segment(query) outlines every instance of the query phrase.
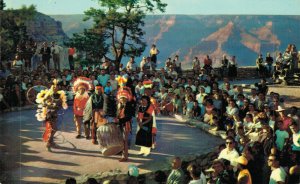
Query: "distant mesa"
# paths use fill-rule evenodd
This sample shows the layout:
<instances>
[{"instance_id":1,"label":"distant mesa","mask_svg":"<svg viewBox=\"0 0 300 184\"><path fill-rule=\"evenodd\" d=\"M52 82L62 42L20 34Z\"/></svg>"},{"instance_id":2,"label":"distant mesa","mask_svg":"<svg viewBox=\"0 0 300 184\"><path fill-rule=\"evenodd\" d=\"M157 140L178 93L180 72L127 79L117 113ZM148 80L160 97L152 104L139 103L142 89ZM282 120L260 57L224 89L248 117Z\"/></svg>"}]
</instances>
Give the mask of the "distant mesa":
<instances>
[{"instance_id":1,"label":"distant mesa","mask_svg":"<svg viewBox=\"0 0 300 184\"><path fill-rule=\"evenodd\" d=\"M250 15L158 15L150 15L146 17L144 29L146 33L145 38L149 46L153 43L156 43L161 52L158 57L159 62L159 66L164 66L165 60L169 57L179 53L184 68L191 67L193 57L198 56L202 62L203 57L208 54L212 58L214 63L218 64L223 54L230 56L235 55L237 59L239 66L248 66L255 65L255 60L258 53L263 53L270 52L274 56L276 52L284 50L288 44L292 43L300 47L300 38L298 34L300 23L300 16L272 16ZM84 15L60 15L56 16L50 16L62 23L62 28L70 38L74 32L81 32L84 28L88 28L92 26L92 22L77 21L83 19ZM147 47L144 55L148 55L151 48ZM141 58L137 58L136 61L141 61ZM127 62L126 57L123 62Z\"/></svg>"}]
</instances>

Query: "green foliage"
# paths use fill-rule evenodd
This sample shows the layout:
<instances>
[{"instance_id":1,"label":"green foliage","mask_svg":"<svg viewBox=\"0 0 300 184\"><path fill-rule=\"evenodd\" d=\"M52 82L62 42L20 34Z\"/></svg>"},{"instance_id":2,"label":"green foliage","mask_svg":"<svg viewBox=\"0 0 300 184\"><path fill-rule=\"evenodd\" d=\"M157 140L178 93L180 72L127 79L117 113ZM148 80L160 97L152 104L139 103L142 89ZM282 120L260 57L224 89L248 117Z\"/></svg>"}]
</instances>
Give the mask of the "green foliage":
<instances>
[{"instance_id":1,"label":"green foliage","mask_svg":"<svg viewBox=\"0 0 300 184\"><path fill-rule=\"evenodd\" d=\"M147 12L153 12L157 10L164 13L167 4L161 2L161 0L98 0L100 5L104 9L99 9L91 8L85 12L86 17L85 20L92 19L95 23L93 29L102 35L106 38L105 42L106 46L105 47L109 48L105 56L106 57L115 62L116 66L118 67L121 61L123 56L140 56L146 47L146 43L143 39L144 32L142 28L144 25L144 19Z\"/></svg>"},{"instance_id":2,"label":"green foliage","mask_svg":"<svg viewBox=\"0 0 300 184\"><path fill-rule=\"evenodd\" d=\"M17 46L21 41L24 41L28 39L27 33L26 30L25 22L32 19L34 16L36 12L35 7L32 5L28 7L24 6L20 9L16 10L12 10L12 9L0 11L1 22L0 29L0 44L2 48L1 51L1 60L6 60L11 58L15 55Z\"/></svg>"},{"instance_id":3,"label":"green foliage","mask_svg":"<svg viewBox=\"0 0 300 184\"><path fill-rule=\"evenodd\" d=\"M3 11L6 6L5 2L3 1L5 0L0 0L0 12L2 9Z\"/></svg>"},{"instance_id":4,"label":"green foliage","mask_svg":"<svg viewBox=\"0 0 300 184\"><path fill-rule=\"evenodd\" d=\"M94 63L100 61L101 59L107 51L108 49L104 43L105 39L104 35L100 33L96 32L92 29L87 30L86 28L83 33L77 33L73 34L73 38L66 42L65 45L70 47L74 47L78 50L86 52L88 60L84 61L86 65L89 60L90 63Z\"/></svg>"}]
</instances>

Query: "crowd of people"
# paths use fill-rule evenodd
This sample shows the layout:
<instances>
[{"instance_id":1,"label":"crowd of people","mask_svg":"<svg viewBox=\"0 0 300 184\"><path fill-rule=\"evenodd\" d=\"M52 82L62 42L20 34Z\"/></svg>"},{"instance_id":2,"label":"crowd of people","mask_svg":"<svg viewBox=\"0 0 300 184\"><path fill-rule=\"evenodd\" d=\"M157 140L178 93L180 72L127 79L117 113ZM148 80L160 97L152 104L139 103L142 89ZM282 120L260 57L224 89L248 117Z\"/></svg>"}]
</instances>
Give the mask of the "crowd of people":
<instances>
[{"instance_id":1,"label":"crowd of people","mask_svg":"<svg viewBox=\"0 0 300 184\"><path fill-rule=\"evenodd\" d=\"M0 80L1 110L10 110L15 107L23 106L30 103L28 92L32 87L43 86L49 89L53 88L57 90L52 95L61 90L66 94L66 102L73 107L77 133L76 138L81 138L81 125L85 127L85 135L86 139L92 138L92 143L97 144L97 128L96 116L113 119L121 128L124 145L121 161L128 161L128 136L131 131L131 118L136 116L140 132L136 135L142 137L135 143L143 147L140 153L146 156L150 154L150 150L155 147L155 136L156 132L152 116L159 115L181 115L193 119L197 119L204 123L211 125L213 130L222 130L227 132L226 144L220 146L218 159L214 160L210 169L205 171L194 163L187 168L189 175L190 183L226 183L230 184L239 183L292 183L299 182L300 147L298 107L285 109L285 103L279 93L269 92L265 78L247 93L242 86L233 86L229 80L236 77L236 64L234 56L230 61L224 56L224 65L222 71L223 81L219 82L218 78L212 69L212 62L208 55L202 66L196 57L193 66L196 76L184 78L181 74L180 60L178 55L173 59L167 59L165 68L156 70L158 50L155 45L152 46L149 57L144 57L139 67L135 65L134 57L131 57L126 66L117 70L111 61L106 60L98 66L80 67L73 69L74 65L70 63L70 69L61 69L58 63L52 70L48 62L50 58L54 59L55 49L49 52L45 43L44 51L40 50L41 61L35 68L26 64L26 59L18 54L12 68L7 68ZM166 183L187 183L187 177L181 169L181 158L175 158L172 172L167 179ZM76 78L86 77L94 88L82 87L78 86L78 90L74 90ZM84 104L91 100L91 110L87 114L81 102L76 102L77 98L81 100L87 94ZM53 145L52 137L55 132L49 132L45 138L48 148ZM69 53L69 61L73 62L72 57L76 51L71 49ZM125 82L123 87L117 82L121 80ZM104 98L100 104L99 94ZM51 129L52 120L48 120ZM48 56L43 56L45 49ZM228 77L228 73L235 75ZM84 116L89 113L88 119ZM105 99L111 101L104 103ZM55 79L55 87L52 86Z\"/></svg>"},{"instance_id":2,"label":"crowd of people","mask_svg":"<svg viewBox=\"0 0 300 184\"><path fill-rule=\"evenodd\" d=\"M275 60L271 55L271 53L267 52L265 59L264 59L262 54L261 53L259 54L257 59L256 60L256 64L258 72L259 77L272 77L273 79L277 79L281 76L286 77L284 76L288 76L288 74L293 74L294 70L298 68L298 64L300 60L300 54L297 50L296 46L293 44L289 44L283 53L282 55L282 52L278 52L275 58Z\"/></svg>"}]
</instances>

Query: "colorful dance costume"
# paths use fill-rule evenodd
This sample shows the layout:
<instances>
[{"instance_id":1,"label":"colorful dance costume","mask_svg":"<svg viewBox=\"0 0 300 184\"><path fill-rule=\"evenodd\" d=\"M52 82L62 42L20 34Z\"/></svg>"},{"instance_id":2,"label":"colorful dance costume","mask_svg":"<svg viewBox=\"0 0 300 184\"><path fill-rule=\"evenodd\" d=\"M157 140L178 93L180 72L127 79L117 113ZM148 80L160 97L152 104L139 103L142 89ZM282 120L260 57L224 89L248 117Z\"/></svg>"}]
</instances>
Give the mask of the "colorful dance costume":
<instances>
[{"instance_id":1,"label":"colorful dance costume","mask_svg":"<svg viewBox=\"0 0 300 184\"><path fill-rule=\"evenodd\" d=\"M57 81L56 78L53 82L53 84L49 90L42 90L37 96L36 102L38 103L38 108L36 116L38 121L45 121L45 130L43 134L43 141L47 142L46 146L49 150L51 148L50 147L55 145L53 140L55 132L57 131L57 122L58 112L61 108L66 109L67 109L66 96L63 90L58 91L57 85Z\"/></svg>"}]
</instances>

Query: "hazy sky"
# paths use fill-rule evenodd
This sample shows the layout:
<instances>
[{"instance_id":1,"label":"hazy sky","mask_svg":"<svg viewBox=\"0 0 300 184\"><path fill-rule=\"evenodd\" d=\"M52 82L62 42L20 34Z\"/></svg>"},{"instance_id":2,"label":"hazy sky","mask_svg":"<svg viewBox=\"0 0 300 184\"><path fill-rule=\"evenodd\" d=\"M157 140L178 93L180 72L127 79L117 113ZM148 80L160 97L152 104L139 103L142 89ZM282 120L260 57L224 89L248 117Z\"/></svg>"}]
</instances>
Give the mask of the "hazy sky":
<instances>
[{"instance_id":1,"label":"hazy sky","mask_svg":"<svg viewBox=\"0 0 300 184\"><path fill-rule=\"evenodd\" d=\"M289 15L300 15L300 0L161 0L168 4L165 14L248 14ZM36 5L38 11L47 14L83 14L83 12L91 7L99 7L97 1L98 0L3 0L6 2L7 8L20 8L23 4L28 5L32 4Z\"/></svg>"}]
</instances>

